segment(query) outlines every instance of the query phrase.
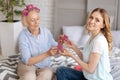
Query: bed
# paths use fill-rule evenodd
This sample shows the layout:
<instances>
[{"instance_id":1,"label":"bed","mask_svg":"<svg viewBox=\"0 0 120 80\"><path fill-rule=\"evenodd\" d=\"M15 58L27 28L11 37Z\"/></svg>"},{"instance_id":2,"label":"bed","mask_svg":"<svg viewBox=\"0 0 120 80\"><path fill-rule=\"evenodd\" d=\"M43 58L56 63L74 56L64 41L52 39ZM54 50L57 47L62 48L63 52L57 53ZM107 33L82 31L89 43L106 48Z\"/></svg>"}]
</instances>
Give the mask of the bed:
<instances>
[{"instance_id":1,"label":"bed","mask_svg":"<svg viewBox=\"0 0 120 80\"><path fill-rule=\"evenodd\" d=\"M6 57L0 56L0 80L18 80L19 77L17 75L17 66L19 59L19 55L11 55L13 56L8 56Z\"/></svg>"},{"instance_id":2,"label":"bed","mask_svg":"<svg viewBox=\"0 0 120 80\"><path fill-rule=\"evenodd\" d=\"M110 60L111 72L110 72L112 75L114 80L120 80L120 75L119 77L120 71L120 36L116 36L120 34L120 30L111 30L112 35L113 39L113 47L111 53L110 57L109 55ZM62 28L63 34L66 34L77 46L81 51L84 47L86 43L90 36L89 35L86 31L85 32L84 26L63 26ZM62 63L66 62L68 63L62 65L73 68L78 64L76 63L75 63L73 59L68 58L64 61L62 61ZM76 54L75 52L70 49L66 48L74 54ZM63 58L59 59L60 60ZM79 33L79 37L78 35Z\"/></svg>"},{"instance_id":3,"label":"bed","mask_svg":"<svg viewBox=\"0 0 120 80\"><path fill-rule=\"evenodd\" d=\"M19 60L20 56L20 54L16 54L18 55L13 55L5 57L0 57L0 80L17 80L20 78L17 75L17 64ZM119 40L120 42L120 37L116 36L116 35L120 34L120 31L112 31L113 39L113 48L111 53L112 53L109 58L110 58L111 69L111 73L114 79L115 80L120 80L120 75L119 77L120 71L120 44ZM63 26L62 31L63 29L63 34L69 35L67 36L76 44L80 44L78 45L77 45L80 50L82 50L89 37L89 36L84 30L83 26ZM51 64L50 64L54 71L59 67L61 66L65 66L69 67L74 68L74 66L78 65L73 59L69 57L59 56L54 56L52 57L51 58ZM71 49L64 45L65 48L67 49L76 56L77 56L75 52ZM73 35L73 32L70 30L75 30L76 32L75 31ZM77 35L79 32L79 36L81 37L77 37L76 33ZM55 77L54 80L56 80Z\"/></svg>"},{"instance_id":4,"label":"bed","mask_svg":"<svg viewBox=\"0 0 120 80\"><path fill-rule=\"evenodd\" d=\"M85 1L84 3L85 0L82 3L82 0L74 0L76 1L72 2L72 0L71 0L68 2L61 0L63 1L56 0L55 5L56 3L55 14L55 23L53 31L54 36L57 41L57 39L58 35L62 33L63 34L64 34L68 35L71 40L73 40L73 41L79 48L83 48L85 44L89 37L89 35L85 33L87 32L82 30L84 30L83 27L85 24L85 18L87 18L87 16L91 11L92 10L97 7L101 7L107 10L110 16L110 20L111 30L113 38L113 48L111 54L109 58L110 58L111 69L111 73L114 79L115 80L120 80L119 73L120 75L120 36L116 36L120 34L120 30L119 30L115 27L119 25L115 24L118 22L116 21L118 16L116 15L117 11L116 4L117 6L116 1L111 1L107 0L103 2L104 1L99 0L95 1L97 0L87 0L87 2L86 6L84 7L82 4L86 3ZM106 4L110 4L111 5L106 5ZM63 4L62 6L60 5ZM73 2L74 4L72 4ZM79 37L78 35L79 33ZM72 8L71 6L72 5Z\"/></svg>"}]
</instances>

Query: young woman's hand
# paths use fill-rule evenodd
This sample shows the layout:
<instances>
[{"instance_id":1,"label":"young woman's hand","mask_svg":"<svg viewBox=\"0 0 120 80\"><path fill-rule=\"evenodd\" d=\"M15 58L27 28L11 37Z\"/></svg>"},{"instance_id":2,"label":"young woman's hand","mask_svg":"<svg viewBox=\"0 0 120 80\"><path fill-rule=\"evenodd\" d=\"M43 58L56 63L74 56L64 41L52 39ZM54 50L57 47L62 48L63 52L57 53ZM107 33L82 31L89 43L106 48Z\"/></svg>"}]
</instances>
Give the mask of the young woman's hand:
<instances>
[{"instance_id":1,"label":"young woman's hand","mask_svg":"<svg viewBox=\"0 0 120 80\"><path fill-rule=\"evenodd\" d=\"M77 48L76 47L76 46L72 41L68 39L68 40L64 42L64 44L73 49Z\"/></svg>"},{"instance_id":2,"label":"young woman's hand","mask_svg":"<svg viewBox=\"0 0 120 80\"><path fill-rule=\"evenodd\" d=\"M64 56L69 56L70 57L72 55L68 50L64 49L64 51L59 51L59 55L60 54Z\"/></svg>"}]
</instances>

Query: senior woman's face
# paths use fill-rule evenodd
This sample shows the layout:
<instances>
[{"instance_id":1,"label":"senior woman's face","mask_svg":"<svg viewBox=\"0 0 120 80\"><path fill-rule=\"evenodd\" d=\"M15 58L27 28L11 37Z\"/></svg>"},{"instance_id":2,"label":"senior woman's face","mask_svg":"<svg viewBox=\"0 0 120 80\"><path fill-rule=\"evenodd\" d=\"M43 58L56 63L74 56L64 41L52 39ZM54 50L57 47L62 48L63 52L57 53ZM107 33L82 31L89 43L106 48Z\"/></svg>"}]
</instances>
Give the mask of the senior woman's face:
<instances>
[{"instance_id":1,"label":"senior woman's face","mask_svg":"<svg viewBox=\"0 0 120 80\"><path fill-rule=\"evenodd\" d=\"M39 29L40 18L39 13L34 10L32 12L31 10L26 18L26 21L28 25L28 27L30 30L34 30Z\"/></svg>"}]
</instances>

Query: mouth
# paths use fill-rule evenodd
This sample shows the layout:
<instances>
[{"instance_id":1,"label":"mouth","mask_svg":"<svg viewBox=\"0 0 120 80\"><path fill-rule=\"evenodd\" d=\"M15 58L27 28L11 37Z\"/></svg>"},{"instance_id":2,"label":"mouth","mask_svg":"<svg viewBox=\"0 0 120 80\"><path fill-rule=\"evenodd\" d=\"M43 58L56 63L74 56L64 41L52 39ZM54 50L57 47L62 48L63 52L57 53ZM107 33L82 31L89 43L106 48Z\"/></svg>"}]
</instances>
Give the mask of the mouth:
<instances>
[{"instance_id":1,"label":"mouth","mask_svg":"<svg viewBox=\"0 0 120 80\"><path fill-rule=\"evenodd\" d=\"M35 25L35 27L39 27L39 25Z\"/></svg>"},{"instance_id":2,"label":"mouth","mask_svg":"<svg viewBox=\"0 0 120 80\"><path fill-rule=\"evenodd\" d=\"M94 25L93 24L89 24L89 27L94 27Z\"/></svg>"}]
</instances>

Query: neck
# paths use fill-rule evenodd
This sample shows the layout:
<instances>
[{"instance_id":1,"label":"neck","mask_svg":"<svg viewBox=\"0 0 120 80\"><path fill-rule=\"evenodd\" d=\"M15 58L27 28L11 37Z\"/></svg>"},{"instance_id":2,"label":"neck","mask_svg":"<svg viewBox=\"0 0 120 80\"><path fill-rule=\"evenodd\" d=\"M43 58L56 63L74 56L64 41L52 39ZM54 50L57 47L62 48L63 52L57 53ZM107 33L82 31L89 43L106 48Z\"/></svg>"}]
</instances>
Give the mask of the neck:
<instances>
[{"instance_id":1,"label":"neck","mask_svg":"<svg viewBox=\"0 0 120 80\"><path fill-rule=\"evenodd\" d=\"M91 37L93 37L97 36L100 32L100 30L96 30L96 31L91 32Z\"/></svg>"},{"instance_id":2,"label":"neck","mask_svg":"<svg viewBox=\"0 0 120 80\"><path fill-rule=\"evenodd\" d=\"M91 35L90 42L101 32L99 31L95 31L97 32L91 32Z\"/></svg>"},{"instance_id":3,"label":"neck","mask_svg":"<svg viewBox=\"0 0 120 80\"><path fill-rule=\"evenodd\" d=\"M40 29L39 28L37 29L32 30L28 29L32 35L33 34L34 36L38 36L40 32Z\"/></svg>"}]
</instances>

